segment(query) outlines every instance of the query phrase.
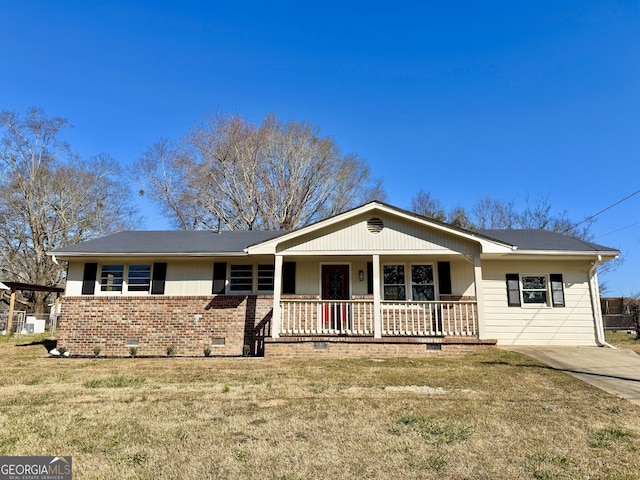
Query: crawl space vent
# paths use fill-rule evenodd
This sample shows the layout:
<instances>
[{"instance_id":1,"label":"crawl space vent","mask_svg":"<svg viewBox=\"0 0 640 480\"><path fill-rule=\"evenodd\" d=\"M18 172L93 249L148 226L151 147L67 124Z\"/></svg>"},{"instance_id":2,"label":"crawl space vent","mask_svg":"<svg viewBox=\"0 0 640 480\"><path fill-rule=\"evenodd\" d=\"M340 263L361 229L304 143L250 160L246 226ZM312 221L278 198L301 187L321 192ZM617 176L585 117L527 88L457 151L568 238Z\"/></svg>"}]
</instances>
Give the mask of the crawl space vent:
<instances>
[{"instance_id":1,"label":"crawl space vent","mask_svg":"<svg viewBox=\"0 0 640 480\"><path fill-rule=\"evenodd\" d=\"M372 218L367 221L367 228L369 232L373 234L377 234L379 233L383 230L384 226L384 225L381 219L377 218Z\"/></svg>"}]
</instances>

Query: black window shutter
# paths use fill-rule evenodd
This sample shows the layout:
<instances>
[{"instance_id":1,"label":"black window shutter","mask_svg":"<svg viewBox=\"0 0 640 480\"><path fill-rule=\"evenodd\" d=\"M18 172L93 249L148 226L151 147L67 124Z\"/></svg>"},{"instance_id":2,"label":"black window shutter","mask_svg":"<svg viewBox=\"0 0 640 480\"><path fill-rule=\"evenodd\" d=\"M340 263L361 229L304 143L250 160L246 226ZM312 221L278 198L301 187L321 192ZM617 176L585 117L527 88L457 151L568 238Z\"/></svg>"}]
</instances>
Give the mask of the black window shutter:
<instances>
[{"instance_id":1,"label":"black window shutter","mask_svg":"<svg viewBox=\"0 0 640 480\"><path fill-rule=\"evenodd\" d=\"M367 294L373 294L373 262L367 262Z\"/></svg>"},{"instance_id":2,"label":"black window shutter","mask_svg":"<svg viewBox=\"0 0 640 480\"><path fill-rule=\"evenodd\" d=\"M213 270L213 281L212 294L224 294L225 292L226 284L227 262L215 262Z\"/></svg>"},{"instance_id":3,"label":"black window shutter","mask_svg":"<svg viewBox=\"0 0 640 480\"><path fill-rule=\"evenodd\" d=\"M519 274L506 274L506 281L508 301L508 306L521 306L520 296L519 279Z\"/></svg>"},{"instance_id":4,"label":"black window shutter","mask_svg":"<svg viewBox=\"0 0 640 480\"><path fill-rule=\"evenodd\" d=\"M437 265L439 284L439 294L452 295L450 262L438 262Z\"/></svg>"},{"instance_id":5,"label":"black window shutter","mask_svg":"<svg viewBox=\"0 0 640 480\"><path fill-rule=\"evenodd\" d=\"M563 278L562 274L551 274L550 276L552 303L553 307L565 307L565 301L563 285Z\"/></svg>"},{"instance_id":6,"label":"black window shutter","mask_svg":"<svg viewBox=\"0 0 640 480\"><path fill-rule=\"evenodd\" d=\"M95 286L97 271L97 263L85 263L84 268L82 290L82 295L94 295L95 291Z\"/></svg>"},{"instance_id":7,"label":"black window shutter","mask_svg":"<svg viewBox=\"0 0 640 480\"><path fill-rule=\"evenodd\" d=\"M282 294L295 294L296 276L296 262L283 262L282 279Z\"/></svg>"},{"instance_id":8,"label":"black window shutter","mask_svg":"<svg viewBox=\"0 0 640 480\"><path fill-rule=\"evenodd\" d=\"M153 274L152 279L151 294L158 295L163 295L165 290L165 286L167 263L153 263Z\"/></svg>"}]
</instances>

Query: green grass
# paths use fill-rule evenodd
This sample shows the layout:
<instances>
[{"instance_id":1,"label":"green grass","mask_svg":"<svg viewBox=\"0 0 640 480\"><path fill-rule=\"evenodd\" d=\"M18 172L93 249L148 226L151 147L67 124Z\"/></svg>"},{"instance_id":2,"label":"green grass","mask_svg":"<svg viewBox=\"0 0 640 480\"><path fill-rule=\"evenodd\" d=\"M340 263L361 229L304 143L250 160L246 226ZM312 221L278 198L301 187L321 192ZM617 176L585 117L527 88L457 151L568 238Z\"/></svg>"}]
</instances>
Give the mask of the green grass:
<instances>
[{"instance_id":1,"label":"green grass","mask_svg":"<svg viewBox=\"0 0 640 480\"><path fill-rule=\"evenodd\" d=\"M640 340L636 340L636 333L634 332L629 333L626 331L621 331L615 332L605 331L605 338L607 342L619 348L623 348L630 349L640 354Z\"/></svg>"},{"instance_id":2,"label":"green grass","mask_svg":"<svg viewBox=\"0 0 640 480\"><path fill-rule=\"evenodd\" d=\"M624 440L636 437L634 433L624 428L618 427L607 427L595 431L591 434L589 445L594 448L612 448L615 444L619 445L623 439Z\"/></svg>"},{"instance_id":3,"label":"green grass","mask_svg":"<svg viewBox=\"0 0 640 480\"><path fill-rule=\"evenodd\" d=\"M426 441L432 444L461 442L469 438L473 431L473 426L454 420L446 420L410 414L402 416L396 424L405 427L421 436Z\"/></svg>"},{"instance_id":4,"label":"green grass","mask_svg":"<svg viewBox=\"0 0 640 480\"><path fill-rule=\"evenodd\" d=\"M129 377L122 375L118 375L110 377L88 380L83 383L83 386L90 388L115 388L138 387L144 383L145 379L141 377Z\"/></svg>"}]
</instances>

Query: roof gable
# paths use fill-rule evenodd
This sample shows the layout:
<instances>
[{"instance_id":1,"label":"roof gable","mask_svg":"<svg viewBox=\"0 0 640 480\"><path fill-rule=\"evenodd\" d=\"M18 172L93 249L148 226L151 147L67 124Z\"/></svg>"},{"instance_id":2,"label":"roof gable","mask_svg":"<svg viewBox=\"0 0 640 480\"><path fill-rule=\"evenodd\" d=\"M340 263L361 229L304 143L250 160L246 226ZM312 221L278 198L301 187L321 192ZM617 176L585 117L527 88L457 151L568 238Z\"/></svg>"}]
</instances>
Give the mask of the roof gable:
<instances>
[{"instance_id":1,"label":"roof gable","mask_svg":"<svg viewBox=\"0 0 640 480\"><path fill-rule=\"evenodd\" d=\"M511 246L501 241L479 235L473 232L415 214L380 202L374 201L351 210L253 246L248 249L249 253L256 254L274 253L283 251L294 252L307 251L332 253L363 251L386 251L447 250L459 253L473 253L479 250L483 252L504 253L511 251ZM392 228L384 229L377 235L367 231L367 222L376 218Z\"/></svg>"}]
</instances>

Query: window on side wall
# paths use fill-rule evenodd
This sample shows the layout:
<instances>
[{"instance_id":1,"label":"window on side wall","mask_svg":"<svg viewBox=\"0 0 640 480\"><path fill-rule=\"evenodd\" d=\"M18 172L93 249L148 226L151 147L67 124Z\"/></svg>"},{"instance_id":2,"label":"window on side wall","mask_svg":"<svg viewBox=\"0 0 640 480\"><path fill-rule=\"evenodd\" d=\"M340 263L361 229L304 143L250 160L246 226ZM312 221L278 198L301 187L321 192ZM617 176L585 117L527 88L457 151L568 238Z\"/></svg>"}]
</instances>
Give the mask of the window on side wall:
<instances>
[{"instance_id":1,"label":"window on side wall","mask_svg":"<svg viewBox=\"0 0 640 480\"><path fill-rule=\"evenodd\" d=\"M129 265L128 269L127 288L129 292L148 292L150 287L151 279L151 265Z\"/></svg>"},{"instance_id":2,"label":"window on side wall","mask_svg":"<svg viewBox=\"0 0 640 480\"><path fill-rule=\"evenodd\" d=\"M101 291L106 292L121 292L122 290L124 273L124 265L103 265L101 269L100 281Z\"/></svg>"},{"instance_id":3,"label":"window on side wall","mask_svg":"<svg viewBox=\"0 0 640 480\"><path fill-rule=\"evenodd\" d=\"M230 276L229 291L234 292L248 292L252 291L253 285L253 265L249 264L250 265L230 265Z\"/></svg>"},{"instance_id":4,"label":"window on side wall","mask_svg":"<svg viewBox=\"0 0 640 480\"><path fill-rule=\"evenodd\" d=\"M509 306L543 306L564 307L565 303L564 286L562 274L506 274L507 294L507 301Z\"/></svg>"},{"instance_id":5,"label":"window on side wall","mask_svg":"<svg viewBox=\"0 0 640 480\"><path fill-rule=\"evenodd\" d=\"M544 275L522 275L521 279L522 287L522 298L524 304L548 304L547 277Z\"/></svg>"}]
</instances>

